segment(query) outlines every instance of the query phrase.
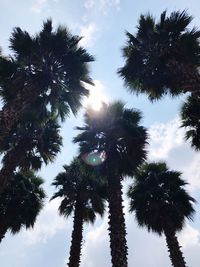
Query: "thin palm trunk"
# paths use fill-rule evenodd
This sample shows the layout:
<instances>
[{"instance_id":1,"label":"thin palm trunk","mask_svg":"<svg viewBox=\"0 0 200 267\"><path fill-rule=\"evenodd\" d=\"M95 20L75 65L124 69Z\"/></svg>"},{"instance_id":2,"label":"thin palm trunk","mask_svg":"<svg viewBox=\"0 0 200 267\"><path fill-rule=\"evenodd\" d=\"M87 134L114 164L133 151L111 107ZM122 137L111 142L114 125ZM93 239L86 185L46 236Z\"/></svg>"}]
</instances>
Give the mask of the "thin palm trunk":
<instances>
[{"instance_id":1,"label":"thin palm trunk","mask_svg":"<svg viewBox=\"0 0 200 267\"><path fill-rule=\"evenodd\" d=\"M4 238L7 231L7 226L4 221L0 219L0 244L2 242L3 238Z\"/></svg>"},{"instance_id":2,"label":"thin palm trunk","mask_svg":"<svg viewBox=\"0 0 200 267\"><path fill-rule=\"evenodd\" d=\"M5 106L1 112L0 110L0 146L4 141L5 137L7 137L15 123L17 122L20 117L24 112L26 110L35 102L40 92L40 87L38 86L33 87L35 88L26 88L22 93L18 93L15 99Z\"/></svg>"},{"instance_id":3,"label":"thin palm trunk","mask_svg":"<svg viewBox=\"0 0 200 267\"><path fill-rule=\"evenodd\" d=\"M0 171L0 192L1 194L6 187L9 181L12 177L13 173L14 172L16 168L23 159L25 155L24 146L20 146L20 145L10 151L4 156L3 161L4 163L2 168Z\"/></svg>"},{"instance_id":4,"label":"thin palm trunk","mask_svg":"<svg viewBox=\"0 0 200 267\"><path fill-rule=\"evenodd\" d=\"M173 267L186 267L186 263L184 259L183 254L180 248L181 248L179 244L178 240L175 234L175 232L170 229L166 229L165 231L166 241L168 249L171 262Z\"/></svg>"},{"instance_id":5,"label":"thin palm trunk","mask_svg":"<svg viewBox=\"0 0 200 267\"><path fill-rule=\"evenodd\" d=\"M74 222L73 226L72 239L71 244L69 261L68 266L71 267L79 267L80 265L81 249L82 245L83 231L83 207L81 201L77 201L75 206L74 217Z\"/></svg>"},{"instance_id":6,"label":"thin palm trunk","mask_svg":"<svg viewBox=\"0 0 200 267\"><path fill-rule=\"evenodd\" d=\"M108 181L109 206L109 227L110 243L112 262L112 266L115 267L126 267L128 266L127 259L128 251L126 237L126 229L122 202L123 204L122 193L122 189L121 178L118 176L115 177L109 176Z\"/></svg>"}]
</instances>

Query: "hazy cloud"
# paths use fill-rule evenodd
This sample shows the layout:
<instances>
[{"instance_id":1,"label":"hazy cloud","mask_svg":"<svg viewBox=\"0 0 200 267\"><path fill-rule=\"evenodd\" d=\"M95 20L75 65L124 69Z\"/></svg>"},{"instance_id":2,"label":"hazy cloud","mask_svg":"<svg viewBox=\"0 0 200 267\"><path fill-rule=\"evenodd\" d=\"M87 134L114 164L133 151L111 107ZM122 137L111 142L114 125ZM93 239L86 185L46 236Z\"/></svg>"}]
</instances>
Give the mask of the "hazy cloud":
<instances>
[{"instance_id":1,"label":"hazy cloud","mask_svg":"<svg viewBox=\"0 0 200 267\"><path fill-rule=\"evenodd\" d=\"M187 162L189 163L185 166L183 166L183 175L188 182L189 183L188 187L191 191L195 191L200 189L200 154L196 152L191 162Z\"/></svg>"},{"instance_id":2,"label":"hazy cloud","mask_svg":"<svg viewBox=\"0 0 200 267\"><path fill-rule=\"evenodd\" d=\"M188 224L187 224L183 230L179 235L179 240L183 248L183 249L187 249L196 246L200 246L200 233L199 231Z\"/></svg>"},{"instance_id":3,"label":"hazy cloud","mask_svg":"<svg viewBox=\"0 0 200 267\"><path fill-rule=\"evenodd\" d=\"M95 23L91 23L87 25L85 25L80 27L80 36L82 36L83 37L81 41L80 40L80 45L84 46L85 47L89 47L93 46L96 40L96 36L97 28Z\"/></svg>"},{"instance_id":4,"label":"hazy cloud","mask_svg":"<svg viewBox=\"0 0 200 267\"><path fill-rule=\"evenodd\" d=\"M184 144L184 134L185 132L183 128L180 128L181 122L180 124L180 120L178 117L166 123L156 123L151 126L149 130L150 139L149 141L150 145L149 150L149 158L155 160L162 160L167 159L172 149L179 147Z\"/></svg>"},{"instance_id":5,"label":"hazy cloud","mask_svg":"<svg viewBox=\"0 0 200 267\"><path fill-rule=\"evenodd\" d=\"M107 266L110 261L110 256L109 241L107 229L108 227L107 220L106 216L101 224L97 227L91 227L89 228L85 238L85 244L83 248L82 266L85 267L96 267Z\"/></svg>"},{"instance_id":6,"label":"hazy cloud","mask_svg":"<svg viewBox=\"0 0 200 267\"><path fill-rule=\"evenodd\" d=\"M24 231L23 235L24 241L28 245L33 245L39 243L45 243L49 240L48 239L53 237L57 232L68 227L65 219L58 214L58 207L60 203L60 199L55 199L54 201L48 202L38 218L33 230Z\"/></svg>"},{"instance_id":7,"label":"hazy cloud","mask_svg":"<svg viewBox=\"0 0 200 267\"><path fill-rule=\"evenodd\" d=\"M36 0L32 7L31 8L32 11L36 13L40 13L45 5L47 1L48 0Z\"/></svg>"},{"instance_id":8,"label":"hazy cloud","mask_svg":"<svg viewBox=\"0 0 200 267\"><path fill-rule=\"evenodd\" d=\"M84 5L86 9L97 8L101 9L102 11L106 12L107 9L110 8L114 7L118 9L119 11L120 7L120 4L121 0L85 0L85 1Z\"/></svg>"},{"instance_id":9,"label":"hazy cloud","mask_svg":"<svg viewBox=\"0 0 200 267\"><path fill-rule=\"evenodd\" d=\"M56 3L60 1L58 0L35 0L34 4L32 5L31 10L36 13L41 13L41 11L45 8L47 3L51 1Z\"/></svg>"},{"instance_id":10,"label":"hazy cloud","mask_svg":"<svg viewBox=\"0 0 200 267\"><path fill-rule=\"evenodd\" d=\"M149 152L148 157L150 161L166 160L170 168L183 172L183 178L189 183L187 187L190 191L196 191L200 189L200 154L194 151L190 146L189 142L186 142L184 137L185 135L185 130L182 128L180 128L180 119L177 117L172 120L165 123L156 123L152 125L149 129L150 140L149 141Z\"/></svg>"},{"instance_id":11,"label":"hazy cloud","mask_svg":"<svg viewBox=\"0 0 200 267\"><path fill-rule=\"evenodd\" d=\"M95 3L95 0L85 0L84 7L85 5L85 8L89 9L94 7Z\"/></svg>"}]
</instances>

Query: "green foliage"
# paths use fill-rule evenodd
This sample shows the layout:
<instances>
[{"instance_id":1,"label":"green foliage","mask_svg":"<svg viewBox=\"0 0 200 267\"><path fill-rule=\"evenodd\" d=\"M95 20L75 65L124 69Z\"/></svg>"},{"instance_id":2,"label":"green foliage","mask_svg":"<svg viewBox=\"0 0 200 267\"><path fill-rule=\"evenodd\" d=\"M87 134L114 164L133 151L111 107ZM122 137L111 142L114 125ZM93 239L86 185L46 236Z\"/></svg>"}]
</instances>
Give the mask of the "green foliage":
<instances>
[{"instance_id":1,"label":"green foliage","mask_svg":"<svg viewBox=\"0 0 200 267\"><path fill-rule=\"evenodd\" d=\"M15 174L9 184L6 188L3 193L0 194L0 224L6 223L7 230L9 230L14 234L20 231L24 227L28 228L33 227L37 217L43 206L43 203L45 198L45 194L42 188L43 180L38 176L36 176L31 170L26 172L19 172Z\"/></svg>"},{"instance_id":2,"label":"green foliage","mask_svg":"<svg viewBox=\"0 0 200 267\"><path fill-rule=\"evenodd\" d=\"M27 170L31 168L32 169L37 170L41 168L43 162L46 164L53 161L58 153L59 153L62 145L62 139L60 135L60 127L57 122L52 116L51 120L41 116L39 121L40 113L36 113L34 109L32 114L24 114L24 118L15 126L10 134L4 141L3 147L1 149L5 155L2 161L5 165L8 157L12 154L19 153L21 154L15 156L19 158L19 163L16 167ZM49 117L49 115L46 116Z\"/></svg>"},{"instance_id":3,"label":"green foliage","mask_svg":"<svg viewBox=\"0 0 200 267\"><path fill-rule=\"evenodd\" d=\"M92 83L89 75L88 64L94 60L92 56L88 54L86 50L79 45L80 37L72 35L67 28L60 26L54 30L50 19L43 23L43 28L38 34L31 36L28 32L24 31L20 28L15 28L12 33L10 40L10 48L12 52L12 57L8 58L0 56L0 94L5 104L13 101L18 93L23 94L26 90L30 90L30 95L35 90L39 91L38 97L43 98L43 103L59 116L62 121L71 110L75 115L81 104L82 97L88 94L88 90L85 89L83 82Z\"/></svg>"},{"instance_id":4,"label":"green foliage","mask_svg":"<svg viewBox=\"0 0 200 267\"><path fill-rule=\"evenodd\" d=\"M85 165L80 159L76 158L68 165L64 165L64 172L59 173L52 184L58 189L52 198L54 199L61 196L62 200L59 209L60 214L66 217L71 216L75 210L77 201L81 206L83 210L83 221L94 223L97 214L102 216L105 210L105 201L107 198L107 185L105 181L102 177L98 177L94 169Z\"/></svg>"},{"instance_id":5,"label":"green foliage","mask_svg":"<svg viewBox=\"0 0 200 267\"><path fill-rule=\"evenodd\" d=\"M130 199L130 211L135 213L136 219L139 225L147 227L148 231L152 231L161 234L168 228L173 230L174 232L182 230L186 219L192 219L194 212L193 204L195 201L186 191L184 187L187 183L181 179L181 173L176 171L169 170L166 164L161 162L162 163L146 163L138 169L134 177L135 181L128 191L128 196Z\"/></svg>"},{"instance_id":6,"label":"green foliage","mask_svg":"<svg viewBox=\"0 0 200 267\"><path fill-rule=\"evenodd\" d=\"M186 127L186 139L189 139L193 148L197 149L195 150L200 150L200 97L197 95L192 95L194 96L189 96L187 100L183 105L181 111L182 127Z\"/></svg>"},{"instance_id":7,"label":"green foliage","mask_svg":"<svg viewBox=\"0 0 200 267\"><path fill-rule=\"evenodd\" d=\"M199 77L198 70L200 59L200 48L199 43L200 31L195 28L189 29L189 26L192 20L192 17L188 15L186 11L176 11L167 16L166 11L164 11L157 22L155 20L150 14L142 15L139 20L137 28L137 32L133 35L127 31L127 43L123 49L123 55L125 59L125 64L118 72L120 76L124 79L125 84L131 92L142 93L146 93L151 100L156 100L169 93L173 96L191 90L199 90Z\"/></svg>"},{"instance_id":8,"label":"green foliage","mask_svg":"<svg viewBox=\"0 0 200 267\"><path fill-rule=\"evenodd\" d=\"M96 151L105 151L107 159L105 161L100 167L104 174L108 175L109 172L119 175L133 175L134 170L142 163L146 156L145 146L147 142L147 133L145 128L140 125L141 115L139 111L132 109L125 109L123 102L118 101L107 105L105 103L101 111L97 113L92 110L87 110L85 117L85 127L77 127L77 129L82 131L78 136L74 138L74 143L79 143L80 149L80 153L83 154Z\"/></svg>"}]
</instances>

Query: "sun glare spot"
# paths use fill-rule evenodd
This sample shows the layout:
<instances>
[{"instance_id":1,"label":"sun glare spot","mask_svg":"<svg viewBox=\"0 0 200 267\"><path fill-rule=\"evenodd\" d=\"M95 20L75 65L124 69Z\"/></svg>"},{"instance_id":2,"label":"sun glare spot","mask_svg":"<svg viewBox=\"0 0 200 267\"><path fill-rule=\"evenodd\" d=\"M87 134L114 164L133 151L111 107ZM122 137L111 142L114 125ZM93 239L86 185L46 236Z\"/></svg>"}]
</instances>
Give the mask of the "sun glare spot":
<instances>
[{"instance_id":1,"label":"sun glare spot","mask_svg":"<svg viewBox=\"0 0 200 267\"><path fill-rule=\"evenodd\" d=\"M88 98L86 98L83 104L84 107L91 108L95 111L99 111L101 108L103 103L107 103L108 101L107 97L103 94L103 85L99 82L101 81L96 80L94 81L95 85L93 86L87 85L87 89L89 90L89 94Z\"/></svg>"}]
</instances>

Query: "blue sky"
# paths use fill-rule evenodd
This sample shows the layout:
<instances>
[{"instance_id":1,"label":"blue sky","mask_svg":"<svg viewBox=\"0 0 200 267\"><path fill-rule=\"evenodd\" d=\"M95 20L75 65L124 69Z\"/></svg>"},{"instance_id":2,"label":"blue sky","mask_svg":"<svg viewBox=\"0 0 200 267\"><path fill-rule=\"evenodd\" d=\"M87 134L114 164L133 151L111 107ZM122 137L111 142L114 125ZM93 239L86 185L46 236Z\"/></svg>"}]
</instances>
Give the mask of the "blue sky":
<instances>
[{"instance_id":1,"label":"blue sky","mask_svg":"<svg viewBox=\"0 0 200 267\"><path fill-rule=\"evenodd\" d=\"M116 71L123 63L121 49L125 43L125 30L134 33L138 19L140 14L150 12L156 17L166 8L168 12L179 9L187 9L194 17L194 25L200 26L199 12L200 8L198 1L172 0L165 1L159 0L143 0L139 1L127 0L25 0L0 0L1 15L0 20L0 44L5 54L9 54L8 40L13 27L19 26L33 34L39 30L44 20L51 17L55 26L61 24L66 25L72 32L83 36L82 44L86 47L91 54L95 55L96 60L91 66L91 76L96 82L98 91L109 101L119 99L127 103L127 107L133 107L141 110L143 114L142 122L150 131L149 160L165 160L171 168L182 171L184 178L190 182L188 189L199 201L200 183L200 155L192 150L184 140L184 130L179 128L180 122L178 115L180 108L185 96L181 96L175 99L168 97L154 104L150 103L145 95L136 96L127 92L121 79L117 76ZM0 253L1 265L5 267L31 267L35 266L64 267L68 256L71 237L72 223L70 219L66 221L57 215L58 200L48 203L40 215L34 229L30 231L25 231L15 236L7 235L1 245ZM126 218L128 234L129 256L129 266L165 267L170 266L164 239L152 234L148 234L145 229L138 229L133 217L126 212ZM95 226L86 226L84 238L82 267L97 267L110 265L109 241L107 235L107 221L106 217L102 220L98 219ZM50 197L54 189L50 187L52 180L58 172L62 170L62 165L70 162L78 148L70 142L76 133L74 127L82 124L82 110L79 115L76 119L72 116L63 124L62 133L64 140L64 145L62 152L54 163L42 169L40 173L45 180L45 187ZM180 241L189 266L199 267L200 233L199 207L197 204L197 213L194 223L187 224L185 229L180 235ZM125 206L127 211L127 202L125 198ZM130 183L126 180L125 184Z\"/></svg>"}]
</instances>

